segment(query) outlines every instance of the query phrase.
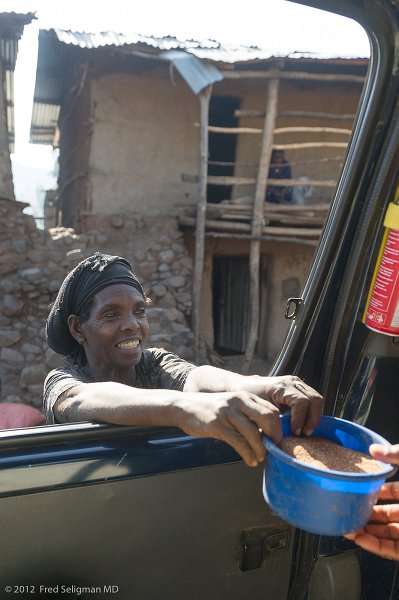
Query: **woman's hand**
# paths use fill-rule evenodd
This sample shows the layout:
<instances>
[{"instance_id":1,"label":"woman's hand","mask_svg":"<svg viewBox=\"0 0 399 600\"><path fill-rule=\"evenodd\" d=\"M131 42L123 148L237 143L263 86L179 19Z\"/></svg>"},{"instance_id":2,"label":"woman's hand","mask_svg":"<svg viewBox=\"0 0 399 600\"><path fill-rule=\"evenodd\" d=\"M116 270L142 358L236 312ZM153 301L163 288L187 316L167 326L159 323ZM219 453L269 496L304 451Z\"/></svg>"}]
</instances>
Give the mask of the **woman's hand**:
<instances>
[{"instance_id":1,"label":"woman's hand","mask_svg":"<svg viewBox=\"0 0 399 600\"><path fill-rule=\"evenodd\" d=\"M184 393L175 404L180 414L177 420L177 425L189 435L215 438L225 442L234 448L248 466L256 466L264 460L266 452L262 439L262 432L278 443L281 441L282 434L278 408L269 402L249 392L239 391L237 392L203 393Z\"/></svg>"},{"instance_id":2,"label":"woman's hand","mask_svg":"<svg viewBox=\"0 0 399 600\"><path fill-rule=\"evenodd\" d=\"M188 376L184 390L186 392L233 392L246 391L279 407L287 406L291 409L291 428L294 434L298 435L302 434L311 435L318 424L322 413L323 405L323 398L319 393L296 376L289 375L272 377L264 377L256 375L247 376L206 365L194 369Z\"/></svg>"},{"instance_id":3,"label":"woman's hand","mask_svg":"<svg viewBox=\"0 0 399 600\"><path fill-rule=\"evenodd\" d=\"M374 506L372 514L368 523L362 530L345 535L344 537L351 540L363 549L387 559L399 560L399 504L385 504ZM399 464L399 444L391 446L384 446L377 444L372 444L369 449L372 456L381 461L393 464ZM383 485L379 493L379 499L386 501L388 500L399 501L399 482L390 482Z\"/></svg>"},{"instance_id":4,"label":"woman's hand","mask_svg":"<svg viewBox=\"0 0 399 600\"><path fill-rule=\"evenodd\" d=\"M319 393L296 376L287 375L289 376L269 377L259 377L257 386L251 390L270 401L279 407L286 406L291 409L291 430L296 435L311 435L318 424L322 413L323 405L323 398ZM259 386L258 390L255 388Z\"/></svg>"}]
</instances>

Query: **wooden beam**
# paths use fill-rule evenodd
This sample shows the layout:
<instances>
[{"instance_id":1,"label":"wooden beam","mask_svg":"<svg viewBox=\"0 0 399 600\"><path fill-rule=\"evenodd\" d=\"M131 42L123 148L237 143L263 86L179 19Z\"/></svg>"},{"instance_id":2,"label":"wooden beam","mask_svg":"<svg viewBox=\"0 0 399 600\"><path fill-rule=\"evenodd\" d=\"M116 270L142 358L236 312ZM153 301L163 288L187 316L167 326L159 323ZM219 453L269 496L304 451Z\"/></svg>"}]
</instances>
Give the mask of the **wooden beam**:
<instances>
[{"instance_id":1,"label":"wooden beam","mask_svg":"<svg viewBox=\"0 0 399 600\"><path fill-rule=\"evenodd\" d=\"M348 120L353 121L356 115L352 114L339 114L318 112L300 111L281 111L276 115L279 117L290 117L309 118L313 118L329 120ZM260 110L240 109L236 109L234 112L234 116L237 118L243 117L258 118L265 118L265 112Z\"/></svg>"},{"instance_id":2,"label":"wooden beam","mask_svg":"<svg viewBox=\"0 0 399 600\"><path fill-rule=\"evenodd\" d=\"M267 183L274 186L291 187L300 186L310 187L308 186L317 187L323 187L336 188L336 180L312 180L310 179L305 181L300 179L268 179Z\"/></svg>"},{"instance_id":3,"label":"wooden beam","mask_svg":"<svg viewBox=\"0 0 399 600\"><path fill-rule=\"evenodd\" d=\"M251 240L256 239L260 241L269 241L287 243L296 243L314 246L318 245L318 239L313 240L311 239L305 239L293 237L286 237L271 235L263 235L259 237L255 237L250 235L242 234L235 234L215 232L206 232L206 237L215 238L233 239L240 240Z\"/></svg>"},{"instance_id":4,"label":"wooden beam","mask_svg":"<svg viewBox=\"0 0 399 600\"><path fill-rule=\"evenodd\" d=\"M349 146L347 142L306 142L302 143L273 144L273 148L279 150L295 149L316 148L341 148L345 149Z\"/></svg>"},{"instance_id":5,"label":"wooden beam","mask_svg":"<svg viewBox=\"0 0 399 600\"><path fill-rule=\"evenodd\" d=\"M278 116L291 117L309 118L313 118L331 120L346 120L353 121L355 118L355 114L342 114L330 113L318 112L296 111L282 111L278 113Z\"/></svg>"},{"instance_id":6,"label":"wooden beam","mask_svg":"<svg viewBox=\"0 0 399 600\"><path fill-rule=\"evenodd\" d=\"M335 188L336 184L336 180L308 180L305 182L300 179L266 179L267 183L271 185L289 187L294 187L298 185L303 186L324 187ZM208 183L215 185L249 185L254 184L258 181L254 178L230 176L208 176Z\"/></svg>"},{"instance_id":7,"label":"wooden beam","mask_svg":"<svg viewBox=\"0 0 399 600\"><path fill-rule=\"evenodd\" d=\"M346 129L330 127L310 127L295 126L291 127L283 127L274 129L274 134L282 134L294 132L309 133L327 133L340 134L351 135L352 131L351 129Z\"/></svg>"},{"instance_id":8,"label":"wooden beam","mask_svg":"<svg viewBox=\"0 0 399 600\"><path fill-rule=\"evenodd\" d=\"M263 130L258 128L240 127L225 127L213 126L209 126L208 131L213 133L234 134L262 134Z\"/></svg>"},{"instance_id":9,"label":"wooden beam","mask_svg":"<svg viewBox=\"0 0 399 600\"><path fill-rule=\"evenodd\" d=\"M208 183L216 185L250 185L256 183L256 178L252 177L225 176L208 176Z\"/></svg>"},{"instance_id":10,"label":"wooden beam","mask_svg":"<svg viewBox=\"0 0 399 600\"><path fill-rule=\"evenodd\" d=\"M365 80L365 76L350 75L344 74L321 74L304 72L284 71L278 71L274 70L266 71L230 71L222 70L221 73L225 79L267 79L271 80L276 78L289 80L312 81L316 81L347 82L351 83L364 84Z\"/></svg>"},{"instance_id":11,"label":"wooden beam","mask_svg":"<svg viewBox=\"0 0 399 600\"><path fill-rule=\"evenodd\" d=\"M251 225L248 223L244 223L230 222L219 220L206 219L205 225L208 230L227 231L234 233L250 234L253 240L258 241L262 238L262 234L274 236L282 236L314 239L318 238L321 232L321 227L289 227L271 226L265 225L260 227L258 234L251 233ZM192 217L181 216L179 218L179 222L182 226L191 227L195 227L196 223L196 219Z\"/></svg>"},{"instance_id":12,"label":"wooden beam","mask_svg":"<svg viewBox=\"0 0 399 600\"><path fill-rule=\"evenodd\" d=\"M252 228L251 233L253 237L261 235L264 216L263 212L267 183L268 172L270 165L273 143L273 135L277 113L279 85L279 79L276 77L269 81L267 104L265 108L266 115L264 123L262 144L257 179L253 208ZM258 337L260 308L259 305L259 278L260 256L260 240L252 239L250 246L249 266L250 290L250 325L243 367L244 372L248 372L254 353L256 344Z\"/></svg>"},{"instance_id":13,"label":"wooden beam","mask_svg":"<svg viewBox=\"0 0 399 600\"><path fill-rule=\"evenodd\" d=\"M194 342L195 356L197 363L199 362L200 322L200 311L204 258L205 236L206 207L207 203L207 176L208 142L209 104L212 93L212 84L200 92L199 96L200 106L201 125L200 132L200 157L198 198L196 224L195 253L193 280L192 319L192 325L194 336Z\"/></svg>"},{"instance_id":14,"label":"wooden beam","mask_svg":"<svg viewBox=\"0 0 399 600\"><path fill-rule=\"evenodd\" d=\"M265 216L276 213L288 216L312 214L313 215L326 214L330 207L330 203L311 203L303 205L283 204L278 204L265 202L263 211ZM207 214L218 213L223 217L225 213L230 213L234 212L238 214L246 214L250 217L252 213L252 204L237 204L234 202L228 202L224 203L207 203ZM196 211L196 206L189 204L179 204L175 206L185 209L185 215L194 216Z\"/></svg>"},{"instance_id":15,"label":"wooden beam","mask_svg":"<svg viewBox=\"0 0 399 600\"><path fill-rule=\"evenodd\" d=\"M312 133L329 133L350 135L353 132L349 129L345 129L328 127L310 127L292 126L294 127L275 128L274 134L297 132ZM263 130L259 128L239 127L229 127L209 126L207 131L214 133L229 134L256 134L258 135L263 133ZM199 127L199 123L195 123L195 127Z\"/></svg>"}]
</instances>

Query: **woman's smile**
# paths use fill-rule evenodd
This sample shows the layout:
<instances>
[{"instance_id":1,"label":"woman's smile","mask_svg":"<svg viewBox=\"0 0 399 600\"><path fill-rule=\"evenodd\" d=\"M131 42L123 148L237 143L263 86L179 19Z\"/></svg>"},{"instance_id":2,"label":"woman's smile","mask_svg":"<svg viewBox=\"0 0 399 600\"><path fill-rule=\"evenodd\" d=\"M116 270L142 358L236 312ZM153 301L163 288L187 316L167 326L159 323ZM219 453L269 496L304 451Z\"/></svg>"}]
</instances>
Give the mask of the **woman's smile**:
<instances>
[{"instance_id":1,"label":"woman's smile","mask_svg":"<svg viewBox=\"0 0 399 600\"><path fill-rule=\"evenodd\" d=\"M85 337L84 347L91 372L102 373L103 378L108 372L124 371L138 364L142 355L145 340L148 334L149 328L146 313L146 303L141 293L134 287L123 284L115 284L107 287L100 291L94 296L90 311L89 318L80 325Z\"/></svg>"},{"instance_id":2,"label":"woman's smile","mask_svg":"<svg viewBox=\"0 0 399 600\"><path fill-rule=\"evenodd\" d=\"M140 343L140 341L136 339L137 340L124 341L117 344L117 348L118 348L122 350L127 350L132 351L130 350L135 350L139 347Z\"/></svg>"}]
</instances>

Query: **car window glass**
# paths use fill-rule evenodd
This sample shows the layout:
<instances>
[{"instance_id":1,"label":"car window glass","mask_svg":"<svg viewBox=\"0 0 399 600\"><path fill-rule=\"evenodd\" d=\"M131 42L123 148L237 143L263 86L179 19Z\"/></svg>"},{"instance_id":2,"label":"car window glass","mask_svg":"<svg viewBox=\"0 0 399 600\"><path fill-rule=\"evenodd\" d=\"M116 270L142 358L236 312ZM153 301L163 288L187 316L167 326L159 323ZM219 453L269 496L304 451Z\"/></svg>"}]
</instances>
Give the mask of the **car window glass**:
<instances>
[{"instance_id":1,"label":"car window glass","mask_svg":"<svg viewBox=\"0 0 399 600\"><path fill-rule=\"evenodd\" d=\"M11 67L3 61L9 105L7 116L10 156L4 211L8 232L3 241L0 371L5 428L37 425L41 405L44 376L64 361L48 348L45 338L45 319L65 274L84 257L97 250L108 250L131 259L152 300L148 345L168 348L190 361L205 362L239 371L268 372L281 348L289 323L284 316L287 298L300 298L340 174L369 65L369 45L365 32L348 19L325 13L321 22L317 11L288 1L269 4L280 11L279 21L261 12L264 30L254 25L254 16L233 14L217 19L219 8L204 3L203 30L194 30L188 20L159 16L156 27L142 20L142 31L131 31L107 11L97 19L81 14L86 32L93 26L93 35L82 34L71 7L61 19L50 5L34 19L27 14L14 24L16 41L20 33L18 61ZM321 44L324 33L338 29L340 33L327 48ZM34 111L26 86L30 77Z\"/></svg>"}]
</instances>

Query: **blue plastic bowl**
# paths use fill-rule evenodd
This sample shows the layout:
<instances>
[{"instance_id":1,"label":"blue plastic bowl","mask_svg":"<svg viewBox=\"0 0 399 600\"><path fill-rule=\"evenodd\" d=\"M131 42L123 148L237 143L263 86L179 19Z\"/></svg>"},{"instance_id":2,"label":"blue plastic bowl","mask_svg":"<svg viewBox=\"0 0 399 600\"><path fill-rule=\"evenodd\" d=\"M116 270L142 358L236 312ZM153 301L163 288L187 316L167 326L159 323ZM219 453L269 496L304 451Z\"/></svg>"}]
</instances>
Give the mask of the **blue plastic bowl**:
<instances>
[{"instance_id":1,"label":"blue plastic bowl","mask_svg":"<svg viewBox=\"0 0 399 600\"><path fill-rule=\"evenodd\" d=\"M339 471L328 471L312 467L292 457L280 449L269 439L265 437L264 442L268 452L265 463L263 482L263 493L266 501L274 512L291 525L308 532L324 535L339 536L362 528L368 521L382 484L395 473L396 467L381 462L381 471L376 473L350 473ZM386 440L367 428L345 420L327 416L322 416L319 426L314 430L314 435L333 441L347 448L369 454L368 449L371 443L389 444ZM290 428L290 414L281 415L283 436L292 435Z\"/></svg>"}]
</instances>

